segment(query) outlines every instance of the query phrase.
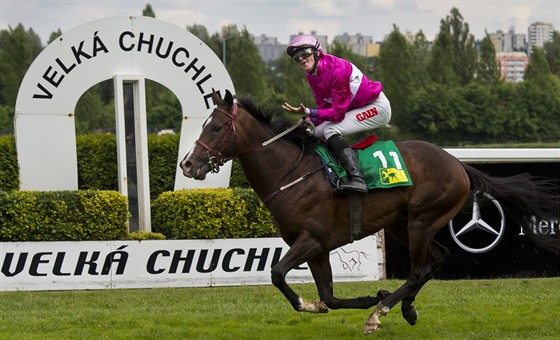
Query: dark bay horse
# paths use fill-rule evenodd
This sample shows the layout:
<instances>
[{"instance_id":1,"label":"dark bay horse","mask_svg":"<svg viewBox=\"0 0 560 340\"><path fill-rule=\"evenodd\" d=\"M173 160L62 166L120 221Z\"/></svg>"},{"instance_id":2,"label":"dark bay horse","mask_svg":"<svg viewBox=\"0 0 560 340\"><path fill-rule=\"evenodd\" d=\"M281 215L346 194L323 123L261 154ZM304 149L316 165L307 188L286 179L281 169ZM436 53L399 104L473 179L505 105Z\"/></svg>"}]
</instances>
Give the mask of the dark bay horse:
<instances>
[{"instance_id":1,"label":"dark bay horse","mask_svg":"<svg viewBox=\"0 0 560 340\"><path fill-rule=\"evenodd\" d=\"M179 164L185 176L203 181L209 171L216 172L223 163L238 157L250 184L269 210L283 239L291 248L271 270L272 282L285 296L296 311L323 313L329 309L348 308L367 309L376 305L365 325L364 333L372 333L380 327L380 318L400 301L402 314L409 324L414 325L418 317L413 303L418 292L450 255L448 249L433 239L436 232L444 226L461 210L471 193L478 194L482 200L484 192L490 194L502 204L509 217L527 229L532 215L544 219L558 216L558 201L555 188L550 182L523 175L501 178L490 177L461 162L444 150L427 142L417 141L396 142L413 182L412 186L372 190L363 196L362 232L359 238L384 230L410 250L411 267L407 281L394 292L380 291L375 295L340 300L333 295L333 285L329 255L332 250L351 242L348 196L337 193L325 177L321 161L313 150L313 138L306 136L305 126L301 126L282 137L277 136L294 124L287 122L271 121L272 112L256 106L250 99L240 98L238 103L228 90L223 99L215 92L212 99L217 106L204 124L202 132L194 147ZM286 274L292 269L307 262L317 287L320 300L308 302L294 292L285 281ZM534 237L534 243L556 253L560 252L560 238L540 238L528 229L526 234Z\"/></svg>"}]
</instances>

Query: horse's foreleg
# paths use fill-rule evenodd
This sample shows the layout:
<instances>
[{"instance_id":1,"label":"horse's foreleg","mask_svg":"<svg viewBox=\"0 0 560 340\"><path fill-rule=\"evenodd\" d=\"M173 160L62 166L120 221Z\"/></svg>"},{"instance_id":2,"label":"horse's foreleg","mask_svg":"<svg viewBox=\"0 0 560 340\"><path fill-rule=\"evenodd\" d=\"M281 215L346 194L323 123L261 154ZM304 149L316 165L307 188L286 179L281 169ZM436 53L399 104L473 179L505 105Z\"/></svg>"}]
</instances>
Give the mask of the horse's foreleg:
<instances>
[{"instance_id":1,"label":"horse's foreleg","mask_svg":"<svg viewBox=\"0 0 560 340\"><path fill-rule=\"evenodd\" d=\"M332 277L332 269L330 263L330 256L328 252L317 255L317 256L307 262L309 267L315 281L321 301L329 308L334 309L344 308L367 309L379 303L382 299L390 294L388 291L379 291L376 297L366 296L349 299L341 299L334 297Z\"/></svg>"},{"instance_id":2,"label":"horse's foreleg","mask_svg":"<svg viewBox=\"0 0 560 340\"><path fill-rule=\"evenodd\" d=\"M293 291L285 281L285 277L290 270L306 262L323 251L320 243L310 237L308 234L305 233L300 235L282 259L272 268L271 273L272 282L282 293L288 300L296 311L302 311L314 313L324 313L328 312L328 308L320 301L315 301L307 302Z\"/></svg>"}]
</instances>

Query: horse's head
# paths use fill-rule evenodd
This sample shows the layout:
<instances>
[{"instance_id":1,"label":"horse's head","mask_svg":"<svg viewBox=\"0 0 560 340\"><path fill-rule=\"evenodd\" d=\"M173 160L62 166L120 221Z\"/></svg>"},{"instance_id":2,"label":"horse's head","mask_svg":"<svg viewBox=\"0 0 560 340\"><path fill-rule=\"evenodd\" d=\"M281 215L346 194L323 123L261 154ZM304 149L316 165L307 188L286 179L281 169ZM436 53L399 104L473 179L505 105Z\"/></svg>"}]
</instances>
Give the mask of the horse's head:
<instances>
[{"instance_id":1,"label":"horse's head","mask_svg":"<svg viewBox=\"0 0 560 340\"><path fill-rule=\"evenodd\" d=\"M227 90L223 100L214 90L212 95L212 99L217 106L210 115L204 124L202 132L194 147L185 157L180 163L183 173L187 177L200 180L204 180L208 172L218 172L220 166L230 159L235 153L235 147L237 134L234 123L237 113L237 104L234 100L233 95Z\"/></svg>"}]
</instances>

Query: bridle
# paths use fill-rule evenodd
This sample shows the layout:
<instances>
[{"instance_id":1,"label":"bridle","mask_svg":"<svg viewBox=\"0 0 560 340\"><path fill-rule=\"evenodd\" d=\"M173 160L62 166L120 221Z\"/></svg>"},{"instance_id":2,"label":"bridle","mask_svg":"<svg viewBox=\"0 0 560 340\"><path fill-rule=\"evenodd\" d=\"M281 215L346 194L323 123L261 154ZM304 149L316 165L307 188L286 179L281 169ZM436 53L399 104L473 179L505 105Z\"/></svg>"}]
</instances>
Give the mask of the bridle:
<instances>
[{"instance_id":1,"label":"bridle","mask_svg":"<svg viewBox=\"0 0 560 340\"><path fill-rule=\"evenodd\" d=\"M218 107L213 110L225 114L229 119L227 124L222 133L215 143L211 146L200 140L196 140L196 144L197 144L204 148L207 152L210 168L210 172L215 173L219 173L220 167L230 160L259 149L279 139L288 134L300 126L306 126L307 131L312 131L313 127L309 121L302 119L288 129L268 140L228 157L223 157L222 152L232 139L237 143L237 132L234 123L238 110L238 105L235 101L232 106L232 113ZM220 150L215 149L224 141L226 142Z\"/></svg>"},{"instance_id":2,"label":"bridle","mask_svg":"<svg viewBox=\"0 0 560 340\"><path fill-rule=\"evenodd\" d=\"M297 123L281 133L264 142L257 144L230 157L223 157L222 152L229 143L232 138L237 142L237 132L235 128L234 121L237 115L238 109L238 105L234 101L231 113L220 108L215 108L215 110L224 114L230 119L222 133L212 147L200 140L196 140L196 144L200 145L207 151L211 173L218 173L221 166L227 162L244 154L252 152L270 144L288 134L299 127L304 126L309 135L313 135L314 125L306 119L300 119ZM263 202L269 201L282 191L292 186L309 177L326 166L323 163L320 167L308 172L302 176L291 182L278 188L268 195L263 198ZM303 155L304 149L294 165L292 170L296 169ZM224 140L228 142L219 150L215 149ZM287 172L284 176L285 178L288 174Z\"/></svg>"},{"instance_id":3,"label":"bridle","mask_svg":"<svg viewBox=\"0 0 560 340\"><path fill-rule=\"evenodd\" d=\"M208 164L210 165L211 171L213 173L219 173L220 167L230 160L238 156L230 157L223 157L222 152L229 143L232 138L237 142L237 132L234 123L237 113L238 108L236 103L234 102L231 113L225 110L218 107L218 108L213 109L226 115L229 119L226 127L224 128L222 133L213 146L209 146L204 142L200 140L196 140L196 144L202 146L207 152L209 160ZM216 150L216 148L223 140L227 140L223 147L219 150Z\"/></svg>"}]
</instances>

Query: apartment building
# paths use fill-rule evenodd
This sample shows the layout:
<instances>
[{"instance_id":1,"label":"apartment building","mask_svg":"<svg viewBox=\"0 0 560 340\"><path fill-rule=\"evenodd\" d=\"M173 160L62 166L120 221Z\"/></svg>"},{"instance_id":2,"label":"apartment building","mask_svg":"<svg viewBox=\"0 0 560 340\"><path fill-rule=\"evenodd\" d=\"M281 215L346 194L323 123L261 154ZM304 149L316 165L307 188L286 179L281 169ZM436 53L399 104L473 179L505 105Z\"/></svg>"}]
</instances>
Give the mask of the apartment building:
<instances>
[{"instance_id":1,"label":"apartment building","mask_svg":"<svg viewBox=\"0 0 560 340\"><path fill-rule=\"evenodd\" d=\"M358 55L365 56L367 55L367 49L368 45L373 44L373 36L364 36L360 34L352 35L347 34L349 33L344 33L343 35L339 35L335 36L334 40L339 42L348 47L354 53Z\"/></svg>"},{"instance_id":2,"label":"apartment building","mask_svg":"<svg viewBox=\"0 0 560 340\"><path fill-rule=\"evenodd\" d=\"M525 52L496 52L496 60L499 61L501 78L510 81L515 82L519 82L523 80L525 70L529 62L529 58Z\"/></svg>"},{"instance_id":3,"label":"apartment building","mask_svg":"<svg viewBox=\"0 0 560 340\"><path fill-rule=\"evenodd\" d=\"M496 53L502 52L527 51L527 42L525 34L519 34L515 33L515 27L511 27L508 32L504 32L501 30L489 34L490 38L494 45Z\"/></svg>"},{"instance_id":4,"label":"apartment building","mask_svg":"<svg viewBox=\"0 0 560 340\"><path fill-rule=\"evenodd\" d=\"M269 37L263 34L259 36L252 36L253 43L255 44L261 56L265 62L270 62L270 61L279 59L286 50L288 44L281 44L276 37Z\"/></svg>"},{"instance_id":5,"label":"apartment building","mask_svg":"<svg viewBox=\"0 0 560 340\"><path fill-rule=\"evenodd\" d=\"M534 45L540 48L544 47L544 43L552 40L554 29L553 25L549 23L537 22L531 24L528 28L528 54L531 54L531 50Z\"/></svg>"}]
</instances>

